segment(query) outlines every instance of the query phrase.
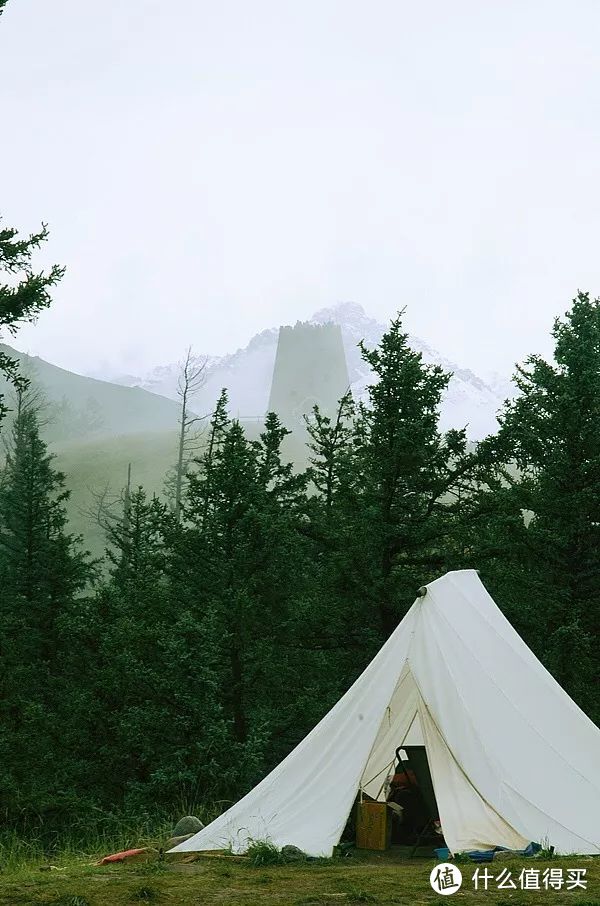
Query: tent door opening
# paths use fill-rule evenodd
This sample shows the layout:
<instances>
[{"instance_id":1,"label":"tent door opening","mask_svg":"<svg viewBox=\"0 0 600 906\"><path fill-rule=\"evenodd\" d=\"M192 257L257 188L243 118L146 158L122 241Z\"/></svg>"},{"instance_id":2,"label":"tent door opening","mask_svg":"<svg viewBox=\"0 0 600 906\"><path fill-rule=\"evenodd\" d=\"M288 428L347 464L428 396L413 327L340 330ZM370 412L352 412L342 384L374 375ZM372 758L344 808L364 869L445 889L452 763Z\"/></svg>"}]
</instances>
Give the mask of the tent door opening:
<instances>
[{"instance_id":1,"label":"tent door opening","mask_svg":"<svg viewBox=\"0 0 600 906\"><path fill-rule=\"evenodd\" d=\"M440 845L442 841L438 810L425 744L420 742L411 744L404 743L395 750L395 757L389 766L390 771L387 781L380 786L378 793L374 798L361 789L351 817L352 833L358 849L385 850L393 844L411 847L412 856L418 847L430 843Z\"/></svg>"},{"instance_id":2,"label":"tent door opening","mask_svg":"<svg viewBox=\"0 0 600 906\"><path fill-rule=\"evenodd\" d=\"M422 842L431 840L435 843L441 839L438 805L436 799L425 745L410 745L404 744L395 751L397 761L387 796L387 805L395 816L392 820L392 841L413 846L413 854ZM403 810L398 812L397 805Z\"/></svg>"}]
</instances>

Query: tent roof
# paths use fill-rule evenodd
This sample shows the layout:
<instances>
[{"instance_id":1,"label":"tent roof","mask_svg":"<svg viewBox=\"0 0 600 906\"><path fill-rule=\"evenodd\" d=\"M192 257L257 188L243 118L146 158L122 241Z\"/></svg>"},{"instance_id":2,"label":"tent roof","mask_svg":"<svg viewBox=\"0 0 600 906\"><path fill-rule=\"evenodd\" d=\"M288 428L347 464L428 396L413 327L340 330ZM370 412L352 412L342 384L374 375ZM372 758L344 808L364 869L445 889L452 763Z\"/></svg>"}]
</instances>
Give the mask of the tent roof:
<instances>
[{"instance_id":1,"label":"tent roof","mask_svg":"<svg viewBox=\"0 0 600 906\"><path fill-rule=\"evenodd\" d=\"M360 677L308 736L249 794L200 832L171 851L176 852L231 848L243 852L251 840L268 839L278 846L292 843L310 855L330 855L340 838L358 790L382 799L381 787L398 746L411 734L423 734L445 838L451 851L491 848L498 845L521 849L531 841L548 843L563 853L600 853L600 731L552 678L500 612L473 569L447 573L429 585Z\"/></svg>"}]
</instances>

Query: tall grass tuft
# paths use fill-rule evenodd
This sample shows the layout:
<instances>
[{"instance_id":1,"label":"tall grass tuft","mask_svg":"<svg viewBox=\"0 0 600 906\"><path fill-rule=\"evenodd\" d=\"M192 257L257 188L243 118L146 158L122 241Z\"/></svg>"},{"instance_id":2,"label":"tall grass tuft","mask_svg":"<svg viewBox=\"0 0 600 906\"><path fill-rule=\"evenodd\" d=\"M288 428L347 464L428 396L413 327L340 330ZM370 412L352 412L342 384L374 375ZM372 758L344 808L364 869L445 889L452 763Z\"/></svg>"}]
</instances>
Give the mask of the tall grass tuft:
<instances>
[{"instance_id":1,"label":"tall grass tuft","mask_svg":"<svg viewBox=\"0 0 600 906\"><path fill-rule=\"evenodd\" d=\"M250 844L246 853L251 864L256 867L285 864L286 860L281 851L271 842L267 840L253 840Z\"/></svg>"},{"instance_id":2,"label":"tall grass tuft","mask_svg":"<svg viewBox=\"0 0 600 906\"><path fill-rule=\"evenodd\" d=\"M176 821L185 814L196 814L204 823L208 823L224 809L219 803L200 805L187 802L186 807L169 815L162 813L151 814L113 813L94 808L86 808L81 816L70 820L62 826L55 823L49 824L41 818L24 822L18 827L6 827L0 831L0 867L11 870L50 862L54 864L77 861L93 861L108 854L126 849L150 846L163 846L171 836Z\"/></svg>"}]
</instances>

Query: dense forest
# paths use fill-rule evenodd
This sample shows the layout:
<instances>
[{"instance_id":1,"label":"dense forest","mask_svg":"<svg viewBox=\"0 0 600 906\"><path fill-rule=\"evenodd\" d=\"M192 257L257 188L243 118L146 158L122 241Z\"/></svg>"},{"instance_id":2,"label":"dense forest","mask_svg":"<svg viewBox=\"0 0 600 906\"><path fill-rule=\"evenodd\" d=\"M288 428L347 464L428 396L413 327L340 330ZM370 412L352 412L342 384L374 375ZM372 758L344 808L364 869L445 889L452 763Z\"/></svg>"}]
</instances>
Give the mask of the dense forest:
<instances>
[{"instance_id":1,"label":"dense forest","mask_svg":"<svg viewBox=\"0 0 600 906\"><path fill-rule=\"evenodd\" d=\"M16 383L16 409L0 429L6 452L0 483L0 815L14 827L65 827L77 815L182 813L204 803L226 803L248 790L304 736L358 675L413 602L417 588L450 569L475 568L512 624L579 706L598 722L597 680L600 609L600 302L580 292L565 317L554 324L554 360L531 356L515 374L517 393L500 414L497 434L473 446L463 431L439 431L439 406L450 376L411 350L399 315L377 349L361 348L374 376L367 405L343 396L334 418L315 409L307 421L310 467L298 471L281 453L287 430L271 412L258 439L248 437L239 421L229 416L225 389L179 489L177 505L132 487L106 525L106 562L93 561L68 526L65 483L41 434L35 394L5 355L0 366ZM12 229L0 230L0 265L12 278L0 290L0 326L9 332L47 306L60 268L39 275L30 260L46 233L22 239Z\"/></svg>"}]
</instances>

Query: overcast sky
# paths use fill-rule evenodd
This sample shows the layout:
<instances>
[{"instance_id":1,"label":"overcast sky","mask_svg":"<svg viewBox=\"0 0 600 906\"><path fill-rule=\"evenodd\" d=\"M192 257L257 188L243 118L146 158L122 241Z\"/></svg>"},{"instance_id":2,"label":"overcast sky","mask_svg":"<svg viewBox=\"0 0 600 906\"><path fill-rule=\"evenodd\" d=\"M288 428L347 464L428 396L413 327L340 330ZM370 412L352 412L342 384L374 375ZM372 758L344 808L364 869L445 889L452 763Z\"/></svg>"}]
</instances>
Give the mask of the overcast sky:
<instances>
[{"instance_id":1,"label":"overcast sky","mask_svg":"<svg viewBox=\"0 0 600 906\"><path fill-rule=\"evenodd\" d=\"M596 0L439 0L209 0L103 0L10 0L0 21L0 209L6 222L28 231L45 219L50 227L49 258L69 267L52 308L35 327L23 330L16 345L74 370L89 371L103 364L130 371L176 360L189 342L202 352L225 353L243 345L260 329L309 317L318 307L354 300L380 320L407 305L407 328L465 367L506 372L528 352L549 350L548 333L554 315L563 312L579 287L600 296L600 3Z\"/></svg>"}]
</instances>

